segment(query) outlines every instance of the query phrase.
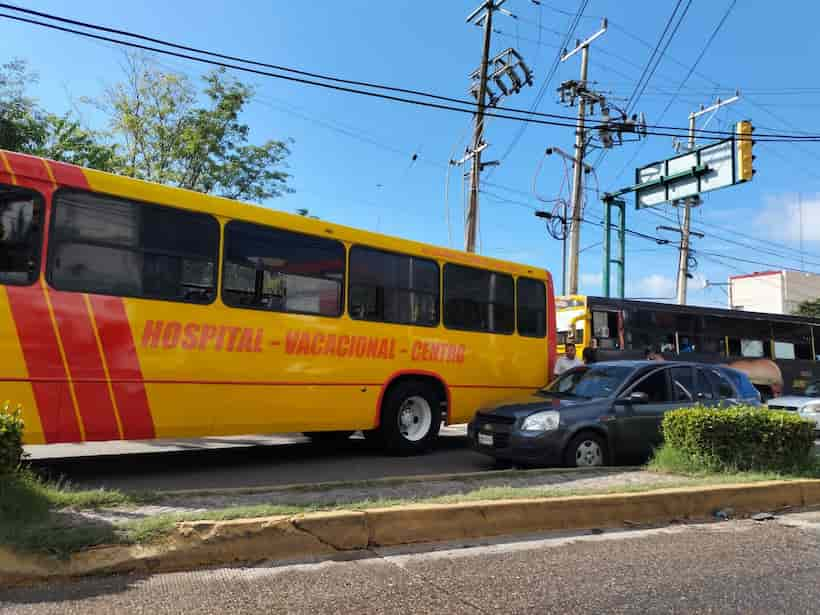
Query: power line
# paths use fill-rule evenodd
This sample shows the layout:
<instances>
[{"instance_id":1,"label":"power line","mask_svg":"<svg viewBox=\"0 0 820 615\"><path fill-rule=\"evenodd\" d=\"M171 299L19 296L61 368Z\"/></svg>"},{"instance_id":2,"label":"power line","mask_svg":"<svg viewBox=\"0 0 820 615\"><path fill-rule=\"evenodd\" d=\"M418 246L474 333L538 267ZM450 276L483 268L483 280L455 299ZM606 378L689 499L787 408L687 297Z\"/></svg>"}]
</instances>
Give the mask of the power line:
<instances>
[{"instance_id":1,"label":"power line","mask_svg":"<svg viewBox=\"0 0 820 615\"><path fill-rule=\"evenodd\" d=\"M722 28L733 9L737 0L731 0L731 2L700 52L695 61L690 67L684 78L680 83L674 94L667 103L658 120L660 122L677 99L683 88L695 70ZM645 145L645 143L641 143L627 163L622 168L619 172L616 177L620 177L624 172L634 161ZM687 10L691 4L691 0L689 0L685 10ZM680 26L680 20L677 25ZM667 52L665 48L663 53Z\"/></svg>"},{"instance_id":2,"label":"power line","mask_svg":"<svg viewBox=\"0 0 820 615\"><path fill-rule=\"evenodd\" d=\"M159 48L96 34L14 15L0 13L2 18L115 44L243 72L349 93L420 106L463 113L474 113L474 109L411 99L308 79L275 73ZM299 74L316 75L321 79L336 83L363 84L367 87L410 94L472 107L474 102L422 91L344 79L282 67L276 69ZM776 141L781 142L802 141L811 142L820 141L820 135L759 134L754 137L756 141ZM486 113L487 116L518 121L526 125L530 123L545 125L575 128L575 124L514 116L497 113ZM519 114L567 120L573 120L573 116L567 116L499 106L493 109ZM657 129L646 133L658 136L684 136L686 130L680 127L647 125L647 128ZM702 130L697 131L701 138L717 140L735 134L730 131ZM199 50L195 52L214 57L228 57L223 54ZM174 43L162 41L162 45L178 48L188 48ZM250 60L237 60L247 64L273 66ZM111 30L101 26L87 26L92 29ZM125 34L130 37L149 38L138 34ZM21 10L6 4L0 3L0 7L6 7ZM61 20L66 18L54 17L49 19Z\"/></svg>"},{"instance_id":3,"label":"power line","mask_svg":"<svg viewBox=\"0 0 820 615\"><path fill-rule=\"evenodd\" d=\"M543 82L534 100L529 109L529 113L534 113L542 101L548 87L559 67L562 51L567 45L575 31L585 10L589 0L582 0L572 22L565 35L562 43L559 48L550 70ZM517 145L528 127L528 122L520 125L512 140L500 157L498 161L503 162Z\"/></svg>"},{"instance_id":4,"label":"power line","mask_svg":"<svg viewBox=\"0 0 820 615\"><path fill-rule=\"evenodd\" d=\"M638 80L632 93L627 101L626 108L628 112L647 73L650 69L657 54L665 38L667 33L673 22L683 0L678 0L671 14L668 19L662 32Z\"/></svg>"}]
</instances>

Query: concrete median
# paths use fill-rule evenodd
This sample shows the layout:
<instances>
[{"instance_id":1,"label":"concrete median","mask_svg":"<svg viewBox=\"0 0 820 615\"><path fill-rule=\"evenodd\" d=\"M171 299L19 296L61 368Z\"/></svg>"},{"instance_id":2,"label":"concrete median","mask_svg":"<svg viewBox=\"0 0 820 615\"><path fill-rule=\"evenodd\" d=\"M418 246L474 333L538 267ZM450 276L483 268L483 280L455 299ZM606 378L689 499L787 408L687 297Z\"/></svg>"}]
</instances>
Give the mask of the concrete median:
<instances>
[{"instance_id":1,"label":"concrete median","mask_svg":"<svg viewBox=\"0 0 820 615\"><path fill-rule=\"evenodd\" d=\"M62 559L40 555L20 554L0 547L0 584L28 583L46 579L118 572L151 573L272 560L286 561L328 559L371 548L440 541L538 533L547 531L616 528L638 524L653 524L709 518L718 510L732 509L738 517L758 512L820 505L820 480L796 480L719 486L664 489L640 493L469 502L452 504L417 505L225 521L197 521L180 523L170 537L156 543L140 546L107 546L87 550Z\"/></svg>"}]
</instances>

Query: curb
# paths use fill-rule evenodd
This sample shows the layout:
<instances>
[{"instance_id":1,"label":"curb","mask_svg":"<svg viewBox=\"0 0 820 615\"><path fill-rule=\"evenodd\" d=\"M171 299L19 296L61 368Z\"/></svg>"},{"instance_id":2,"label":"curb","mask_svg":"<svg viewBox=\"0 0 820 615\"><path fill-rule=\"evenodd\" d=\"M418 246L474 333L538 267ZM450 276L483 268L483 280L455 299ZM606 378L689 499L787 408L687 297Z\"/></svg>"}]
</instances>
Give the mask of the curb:
<instances>
[{"instance_id":1,"label":"curb","mask_svg":"<svg viewBox=\"0 0 820 615\"><path fill-rule=\"evenodd\" d=\"M158 543L141 546L103 546L78 553L65 560L40 555L20 554L0 547L0 586L103 573L157 573L271 560L298 560L334 557L344 552L416 543L533 533L556 530L577 530L706 518L717 510L730 507L739 515L791 507L806 507L820 504L820 479L658 490L653 492L425 505L223 521L181 522L173 535Z\"/></svg>"}]
</instances>

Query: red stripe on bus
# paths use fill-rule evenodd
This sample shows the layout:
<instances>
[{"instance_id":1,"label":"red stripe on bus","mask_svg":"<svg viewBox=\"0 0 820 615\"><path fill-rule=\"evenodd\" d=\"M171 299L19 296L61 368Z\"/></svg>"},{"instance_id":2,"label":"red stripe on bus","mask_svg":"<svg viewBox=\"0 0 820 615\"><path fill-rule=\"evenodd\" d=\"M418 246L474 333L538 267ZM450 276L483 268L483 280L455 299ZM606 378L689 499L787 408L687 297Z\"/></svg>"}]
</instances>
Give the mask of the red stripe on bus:
<instances>
[{"instance_id":1,"label":"red stripe on bus","mask_svg":"<svg viewBox=\"0 0 820 615\"><path fill-rule=\"evenodd\" d=\"M13 172L20 182L23 178L37 182L41 182L50 185L54 185L44 166L42 159L35 157L17 153L5 151L5 155L10 165ZM21 181L21 186L25 183Z\"/></svg>"},{"instance_id":2,"label":"red stripe on bus","mask_svg":"<svg viewBox=\"0 0 820 615\"><path fill-rule=\"evenodd\" d=\"M67 366L71 376L80 414L85 428L85 440L115 440L120 438L114 405L105 382L105 372L97 344L92 322L81 294L48 290L66 358Z\"/></svg>"},{"instance_id":3,"label":"red stripe on bus","mask_svg":"<svg viewBox=\"0 0 820 615\"><path fill-rule=\"evenodd\" d=\"M89 296L105 357L122 425L124 439L149 439L155 437L155 430L141 369L123 300L115 297Z\"/></svg>"},{"instance_id":4,"label":"red stripe on bus","mask_svg":"<svg viewBox=\"0 0 820 615\"><path fill-rule=\"evenodd\" d=\"M40 284L25 287L10 286L6 288L12 313L37 404L46 443L67 442L76 442L82 439L74 408L64 367L59 351L56 334L51 322L44 290Z\"/></svg>"},{"instance_id":5,"label":"red stripe on bus","mask_svg":"<svg viewBox=\"0 0 820 615\"><path fill-rule=\"evenodd\" d=\"M79 167L64 163L52 161L47 162L55 178L56 183L61 186L72 187L82 189L89 189L90 187L83 170Z\"/></svg>"}]
</instances>

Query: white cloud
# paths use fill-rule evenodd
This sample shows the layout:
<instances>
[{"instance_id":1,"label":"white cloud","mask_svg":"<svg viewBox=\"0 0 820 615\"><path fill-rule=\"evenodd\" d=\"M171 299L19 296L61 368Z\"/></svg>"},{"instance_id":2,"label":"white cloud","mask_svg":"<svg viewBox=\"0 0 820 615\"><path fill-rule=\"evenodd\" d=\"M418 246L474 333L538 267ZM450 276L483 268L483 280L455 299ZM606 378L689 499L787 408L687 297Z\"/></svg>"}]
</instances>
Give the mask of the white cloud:
<instances>
[{"instance_id":1,"label":"white cloud","mask_svg":"<svg viewBox=\"0 0 820 615\"><path fill-rule=\"evenodd\" d=\"M602 282L602 273L580 273L580 280L581 284L586 285L600 285Z\"/></svg>"},{"instance_id":2,"label":"white cloud","mask_svg":"<svg viewBox=\"0 0 820 615\"><path fill-rule=\"evenodd\" d=\"M664 298L669 298L675 293L676 285L676 280L670 277L660 274L651 274L640 278L629 285L630 287L628 295L633 296Z\"/></svg>"},{"instance_id":3,"label":"white cloud","mask_svg":"<svg viewBox=\"0 0 820 615\"><path fill-rule=\"evenodd\" d=\"M767 197L765 206L754 220L754 228L749 230L754 233L763 234L773 239L798 242L801 236L802 227L802 238L807 241L820 241L820 199L816 196L799 199L796 194L782 194ZM800 211L802 207L802 216Z\"/></svg>"}]
</instances>

